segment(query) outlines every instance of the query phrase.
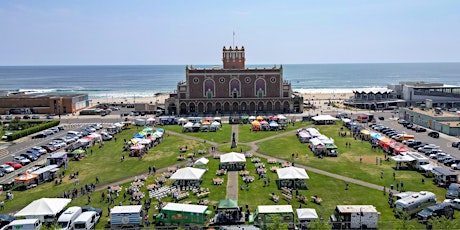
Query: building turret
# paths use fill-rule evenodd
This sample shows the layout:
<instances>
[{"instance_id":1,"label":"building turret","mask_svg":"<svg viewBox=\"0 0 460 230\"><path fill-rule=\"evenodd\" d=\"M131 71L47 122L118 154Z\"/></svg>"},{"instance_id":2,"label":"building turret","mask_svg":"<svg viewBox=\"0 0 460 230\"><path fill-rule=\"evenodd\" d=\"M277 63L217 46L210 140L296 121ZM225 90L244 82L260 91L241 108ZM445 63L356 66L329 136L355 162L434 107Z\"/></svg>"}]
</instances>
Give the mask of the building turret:
<instances>
[{"instance_id":1,"label":"building turret","mask_svg":"<svg viewBox=\"0 0 460 230\"><path fill-rule=\"evenodd\" d=\"M223 50L223 59L222 57L223 63L223 68L226 69L245 69L245 53L244 46L240 48L237 47L233 48L231 46L227 49L224 45Z\"/></svg>"}]
</instances>

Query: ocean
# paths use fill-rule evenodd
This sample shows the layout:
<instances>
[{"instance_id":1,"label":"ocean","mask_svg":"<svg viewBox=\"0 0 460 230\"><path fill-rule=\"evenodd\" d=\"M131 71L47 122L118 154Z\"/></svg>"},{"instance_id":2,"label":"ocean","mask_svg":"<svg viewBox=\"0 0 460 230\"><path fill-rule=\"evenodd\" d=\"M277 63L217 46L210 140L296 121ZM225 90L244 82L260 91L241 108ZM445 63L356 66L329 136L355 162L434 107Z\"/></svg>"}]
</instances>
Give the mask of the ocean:
<instances>
[{"instance_id":1,"label":"ocean","mask_svg":"<svg viewBox=\"0 0 460 230\"><path fill-rule=\"evenodd\" d=\"M174 92L177 88L177 83L185 80L185 65L148 65L144 66L0 66L0 90L20 91L30 93L87 93L91 99L108 98L129 98L152 97L156 94ZM346 93L356 89L371 88L386 88L388 84L397 83L403 81L414 81L437 82L449 85L460 85L460 63L397 63L393 64L313 64L283 65L283 78L291 83L294 90L300 92L327 93ZM274 65L247 65L248 68L272 68ZM194 67L203 67L209 68L213 66L194 65Z\"/></svg>"}]
</instances>

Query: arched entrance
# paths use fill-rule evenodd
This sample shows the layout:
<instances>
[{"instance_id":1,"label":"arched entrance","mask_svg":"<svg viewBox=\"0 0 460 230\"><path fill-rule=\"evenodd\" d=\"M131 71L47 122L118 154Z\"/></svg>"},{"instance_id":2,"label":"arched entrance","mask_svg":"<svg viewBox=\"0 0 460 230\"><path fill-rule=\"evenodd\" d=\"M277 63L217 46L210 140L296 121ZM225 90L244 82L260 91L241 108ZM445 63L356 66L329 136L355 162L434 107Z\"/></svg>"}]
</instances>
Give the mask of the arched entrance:
<instances>
[{"instance_id":1,"label":"arched entrance","mask_svg":"<svg viewBox=\"0 0 460 230\"><path fill-rule=\"evenodd\" d=\"M248 109L246 102L242 102L241 105L241 111L245 111L244 112Z\"/></svg>"},{"instance_id":2,"label":"arched entrance","mask_svg":"<svg viewBox=\"0 0 460 230\"><path fill-rule=\"evenodd\" d=\"M283 112L290 112L290 106L289 102L285 101L283 104Z\"/></svg>"},{"instance_id":3,"label":"arched entrance","mask_svg":"<svg viewBox=\"0 0 460 230\"><path fill-rule=\"evenodd\" d=\"M215 106L216 106L216 110L215 108L216 112L222 112L222 106L220 102L217 102Z\"/></svg>"},{"instance_id":4,"label":"arched entrance","mask_svg":"<svg viewBox=\"0 0 460 230\"><path fill-rule=\"evenodd\" d=\"M187 114L187 108L185 103L181 103L180 105L180 109L179 113L182 114Z\"/></svg>"},{"instance_id":5,"label":"arched entrance","mask_svg":"<svg viewBox=\"0 0 460 230\"><path fill-rule=\"evenodd\" d=\"M204 105L201 101L199 104L198 102L198 112L201 113L205 112L204 109Z\"/></svg>"},{"instance_id":6,"label":"arched entrance","mask_svg":"<svg viewBox=\"0 0 460 230\"><path fill-rule=\"evenodd\" d=\"M249 106L249 110L250 112L255 111L256 111L256 106L254 102L250 102Z\"/></svg>"},{"instance_id":7,"label":"arched entrance","mask_svg":"<svg viewBox=\"0 0 460 230\"><path fill-rule=\"evenodd\" d=\"M193 102L189 104L189 108L191 113L195 113L196 111L196 107L194 103Z\"/></svg>"},{"instance_id":8,"label":"arched entrance","mask_svg":"<svg viewBox=\"0 0 460 230\"><path fill-rule=\"evenodd\" d=\"M257 106L257 110L259 111L263 111L264 110L264 106L263 102L259 102Z\"/></svg>"},{"instance_id":9,"label":"arched entrance","mask_svg":"<svg viewBox=\"0 0 460 230\"><path fill-rule=\"evenodd\" d=\"M267 102L266 109L268 111L273 111L273 107L272 102L268 101L270 102Z\"/></svg>"},{"instance_id":10,"label":"arched entrance","mask_svg":"<svg viewBox=\"0 0 460 230\"><path fill-rule=\"evenodd\" d=\"M230 112L230 104L227 102L225 102L224 105L224 112Z\"/></svg>"},{"instance_id":11,"label":"arched entrance","mask_svg":"<svg viewBox=\"0 0 460 230\"><path fill-rule=\"evenodd\" d=\"M281 112L281 103L278 101L275 102L275 106L274 110L279 112L280 110Z\"/></svg>"},{"instance_id":12,"label":"arched entrance","mask_svg":"<svg viewBox=\"0 0 460 230\"><path fill-rule=\"evenodd\" d=\"M168 111L170 114L175 113L173 114L177 114L176 111L177 109L175 103L172 103L168 105Z\"/></svg>"},{"instance_id":13,"label":"arched entrance","mask_svg":"<svg viewBox=\"0 0 460 230\"><path fill-rule=\"evenodd\" d=\"M239 112L238 104L239 103L235 102L232 104L232 111L235 112Z\"/></svg>"},{"instance_id":14,"label":"arched entrance","mask_svg":"<svg viewBox=\"0 0 460 230\"><path fill-rule=\"evenodd\" d=\"M211 102L208 102L206 105L206 112L209 113L214 113L214 110Z\"/></svg>"}]
</instances>

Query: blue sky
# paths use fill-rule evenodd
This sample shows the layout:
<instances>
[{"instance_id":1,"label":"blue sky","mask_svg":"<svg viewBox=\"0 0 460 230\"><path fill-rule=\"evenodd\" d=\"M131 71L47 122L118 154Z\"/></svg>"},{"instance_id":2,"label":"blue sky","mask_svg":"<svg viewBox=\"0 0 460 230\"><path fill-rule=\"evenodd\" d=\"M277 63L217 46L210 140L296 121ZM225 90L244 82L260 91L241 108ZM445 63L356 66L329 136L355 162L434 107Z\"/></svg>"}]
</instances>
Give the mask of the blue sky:
<instances>
[{"instance_id":1,"label":"blue sky","mask_svg":"<svg viewBox=\"0 0 460 230\"><path fill-rule=\"evenodd\" d=\"M165 1L143 0L121 1L116 0L62 1L35 0L25 1L0 1L0 65L102 65L187 64L221 64L221 47L232 45L232 34L235 30L235 45L245 45L247 64L365 63L412 62L460 62L460 0L378 0L280 1L181 1L171 0Z\"/></svg>"}]
</instances>

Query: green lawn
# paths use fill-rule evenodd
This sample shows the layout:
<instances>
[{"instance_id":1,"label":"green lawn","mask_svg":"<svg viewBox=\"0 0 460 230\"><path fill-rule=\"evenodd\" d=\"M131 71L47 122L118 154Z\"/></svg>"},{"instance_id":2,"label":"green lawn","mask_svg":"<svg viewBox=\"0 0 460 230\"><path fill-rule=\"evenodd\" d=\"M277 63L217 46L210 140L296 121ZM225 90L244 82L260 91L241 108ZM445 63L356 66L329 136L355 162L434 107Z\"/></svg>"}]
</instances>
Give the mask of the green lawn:
<instances>
[{"instance_id":1,"label":"green lawn","mask_svg":"<svg viewBox=\"0 0 460 230\"><path fill-rule=\"evenodd\" d=\"M97 175L103 185L125 178L129 178L148 172L148 166L164 167L177 163L178 150L179 146L188 146L190 152L210 148L209 144L182 138L175 135L166 135L162 143L148 152L141 161L137 158L128 157L126 152L122 152L123 139L129 139L142 128L134 127L117 135L117 141L112 140L106 143L102 149L97 146L92 148L93 152L81 161L71 161L63 183L56 186L52 183L46 183L27 191L12 191L15 195L14 202L6 202L5 208L1 213L9 213L20 209L32 201L42 197L53 197L60 196L65 191L72 190L75 186L72 180L68 180L68 175L73 172L78 171L80 184L77 189L87 183L94 183ZM434 192L440 202L444 198L445 190L437 187L430 183L431 179L425 179L425 184L421 183L422 174L412 171L393 171L393 162L385 162L381 165L375 165L375 158L384 158L384 153L372 151L368 143L355 140L349 137L338 137L339 124L330 126L317 126L323 134L333 138L338 147L339 157L321 159L314 157L312 152L307 148L307 144L300 143L294 133L278 137L259 143L259 152L267 155L302 164L353 178L388 187L393 183L404 181L407 191L418 191L425 190ZM320 216L327 220L337 204L373 204L381 214L379 225L381 229L390 229L394 228L395 219L392 211L388 206L387 199L380 191L352 184L349 190L345 191L343 181L335 179L322 175L308 172L310 178L307 182L309 190L300 190L300 193L308 197L316 194L325 200L321 205L313 204L310 200L301 206L315 208ZM255 175L255 182L250 184L250 190L239 191L239 204L243 207L247 203L252 211L258 205L274 203L269 198L268 194L273 193L281 195L275 184L277 177L275 173L269 171L267 175L272 179L270 185L264 187L263 179L258 180L255 170L254 164L248 160L247 167L251 175ZM220 186L212 185L211 180L216 177L215 172L218 168L219 159L210 159L210 163L206 166L208 170L203 177L201 186L210 189L211 193L208 198L211 202L210 207L226 197L226 183ZM225 123L222 130L214 133L185 133L187 135L221 143L217 151L226 152L235 151L230 148L231 126ZM250 146L243 143L249 141L276 135L276 132L249 132L249 125L239 125L238 135L240 142L235 152L244 151L250 151ZM96 228L102 228L107 222L107 210L108 204L100 200L102 191L91 194L91 206L101 208L104 212L104 216ZM74 199L70 205L87 205L87 196ZM182 132L181 126L164 126L167 132ZM290 130L312 125L306 122L297 122ZM115 200L115 205L121 202L126 206L129 202L120 197ZM192 195L183 201L197 202L198 198ZM153 200L149 215L155 215L155 201ZM300 203L295 198L292 203L294 209L299 207ZM154 182L155 176L149 176L146 185ZM299 153L299 159L291 159L292 153ZM411 221L418 228L424 228L424 226ZM351 142L351 148L344 147L346 142ZM120 163L120 157L125 154L125 161ZM266 159L261 159L269 170L270 165L266 163ZM280 199L279 204L287 204L286 200ZM380 171L384 171L384 178L380 178ZM396 172L396 179L393 180L392 172ZM359 156L363 156L363 163L359 162ZM228 176L222 176L226 182ZM172 201L170 197L163 201ZM130 184L123 184L125 189ZM460 217L457 211L456 218ZM3 195L0 200L4 199Z\"/></svg>"}]
</instances>

